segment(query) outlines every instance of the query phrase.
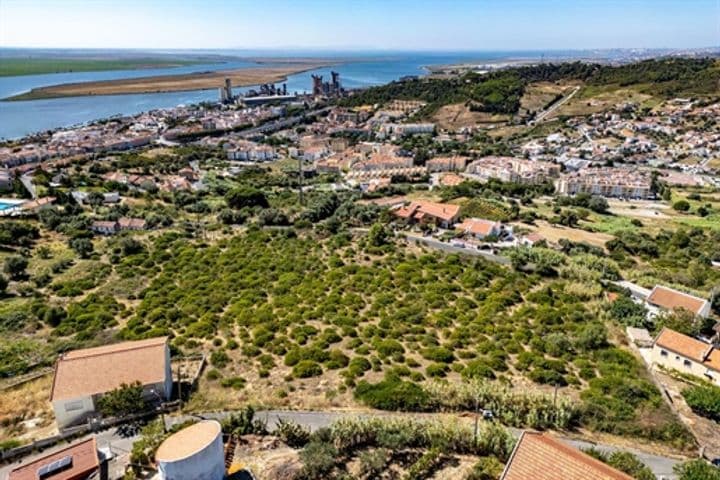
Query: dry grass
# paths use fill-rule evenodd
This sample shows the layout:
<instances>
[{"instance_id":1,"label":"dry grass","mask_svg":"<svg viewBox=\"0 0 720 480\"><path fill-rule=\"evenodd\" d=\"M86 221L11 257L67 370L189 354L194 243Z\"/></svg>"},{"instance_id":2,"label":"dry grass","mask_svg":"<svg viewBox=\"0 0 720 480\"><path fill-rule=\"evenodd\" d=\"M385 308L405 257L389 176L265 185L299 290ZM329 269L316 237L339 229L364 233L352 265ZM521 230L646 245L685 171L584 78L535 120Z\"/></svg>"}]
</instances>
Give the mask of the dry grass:
<instances>
[{"instance_id":1,"label":"dry grass","mask_svg":"<svg viewBox=\"0 0 720 480\"><path fill-rule=\"evenodd\" d=\"M565 95L571 91L574 85L566 84L558 84L551 82L541 82L528 85L521 99L521 109L528 112L533 111L539 111L545 108L558 94Z\"/></svg>"},{"instance_id":2,"label":"dry grass","mask_svg":"<svg viewBox=\"0 0 720 480\"><path fill-rule=\"evenodd\" d=\"M631 89L620 89L604 90L593 87L585 87L581 89L579 93L548 116L550 118L566 115L567 116L578 116L607 111L611 109L616 105L628 102L645 105L653 106L657 103L651 95L643 94Z\"/></svg>"},{"instance_id":3,"label":"dry grass","mask_svg":"<svg viewBox=\"0 0 720 480\"><path fill-rule=\"evenodd\" d=\"M466 127L484 126L507 122L510 118L506 115L495 115L483 112L473 112L463 103L457 104L446 105L438 109L430 119L441 128L451 130L455 130Z\"/></svg>"},{"instance_id":4,"label":"dry grass","mask_svg":"<svg viewBox=\"0 0 720 480\"><path fill-rule=\"evenodd\" d=\"M589 232L584 230L561 226L555 226L543 221L537 221L537 227L532 230L541 235L552 243L556 243L561 239L567 239L576 242L585 242L592 245L604 248L606 242L614 238L612 235L594 232Z\"/></svg>"},{"instance_id":5,"label":"dry grass","mask_svg":"<svg viewBox=\"0 0 720 480\"><path fill-rule=\"evenodd\" d=\"M52 375L48 375L0 392L0 438L18 438L31 439L43 437L55 432L54 418L49 398L52 382Z\"/></svg>"}]
</instances>

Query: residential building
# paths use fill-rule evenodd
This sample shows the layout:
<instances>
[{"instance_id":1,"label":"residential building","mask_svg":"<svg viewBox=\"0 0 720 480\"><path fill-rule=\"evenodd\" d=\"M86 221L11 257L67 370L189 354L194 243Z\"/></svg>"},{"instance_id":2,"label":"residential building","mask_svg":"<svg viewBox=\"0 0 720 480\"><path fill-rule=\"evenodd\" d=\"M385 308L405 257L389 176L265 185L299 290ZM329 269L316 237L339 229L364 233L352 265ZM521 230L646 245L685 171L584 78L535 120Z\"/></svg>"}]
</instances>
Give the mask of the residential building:
<instances>
[{"instance_id":1,"label":"residential building","mask_svg":"<svg viewBox=\"0 0 720 480\"><path fill-rule=\"evenodd\" d=\"M466 169L466 173L473 175L480 181L487 181L493 178L504 182L523 183L541 183L549 179L558 175L560 171L558 165L548 162L533 161L512 157L503 157L491 156L481 158L469 164Z\"/></svg>"},{"instance_id":2,"label":"residential building","mask_svg":"<svg viewBox=\"0 0 720 480\"><path fill-rule=\"evenodd\" d=\"M502 237L507 237L508 235L512 235L512 227L506 227L500 222L477 218L466 218L463 222L455 225L456 230L479 239L483 239L489 236Z\"/></svg>"},{"instance_id":3,"label":"residential building","mask_svg":"<svg viewBox=\"0 0 720 480\"><path fill-rule=\"evenodd\" d=\"M585 193L607 197L646 199L653 197L651 186L651 178L649 172L645 172L627 168L589 168L562 175L555 183L557 193L563 195L575 195L581 193Z\"/></svg>"},{"instance_id":4,"label":"residential building","mask_svg":"<svg viewBox=\"0 0 720 480\"><path fill-rule=\"evenodd\" d=\"M677 309L684 309L700 317L707 318L710 314L711 306L709 301L665 286L656 285L652 290L646 299L646 303L652 314L656 314L661 310L666 310L671 311Z\"/></svg>"},{"instance_id":5,"label":"residential building","mask_svg":"<svg viewBox=\"0 0 720 480\"><path fill-rule=\"evenodd\" d=\"M652 363L698 377L720 386L720 350L713 345L668 328L664 328L655 340L651 352L651 359Z\"/></svg>"},{"instance_id":6,"label":"residential building","mask_svg":"<svg viewBox=\"0 0 720 480\"><path fill-rule=\"evenodd\" d=\"M90 228L93 232L105 235L111 235L117 233L119 229L118 222L114 221L95 221L91 224Z\"/></svg>"},{"instance_id":7,"label":"residential building","mask_svg":"<svg viewBox=\"0 0 720 480\"><path fill-rule=\"evenodd\" d=\"M540 242L547 240L543 236L536 232L532 232L520 238L520 245L531 247Z\"/></svg>"},{"instance_id":8,"label":"residential building","mask_svg":"<svg viewBox=\"0 0 720 480\"><path fill-rule=\"evenodd\" d=\"M426 166L429 172L435 172L464 171L469 158L461 156L451 156L447 157L438 157L431 159L426 162Z\"/></svg>"},{"instance_id":9,"label":"residential building","mask_svg":"<svg viewBox=\"0 0 720 480\"><path fill-rule=\"evenodd\" d=\"M414 162L413 157L407 156L401 156L378 152L370 155L368 159L357 162L351 165L351 170L357 171L358 170L363 171L384 170L406 168L413 167Z\"/></svg>"},{"instance_id":10,"label":"residential building","mask_svg":"<svg viewBox=\"0 0 720 480\"><path fill-rule=\"evenodd\" d=\"M123 384L142 383L147 400L169 399L172 392L172 378L170 362L170 353L167 336L144 340L127 342L105 346L72 351L62 354L56 362L53 382L50 399L54 410L57 425L61 429L85 421L96 414L97 401L102 395L119 387Z\"/></svg>"},{"instance_id":11,"label":"residential building","mask_svg":"<svg viewBox=\"0 0 720 480\"><path fill-rule=\"evenodd\" d=\"M65 447L52 453L40 456L17 467L10 471L8 480L85 480L91 478L103 479L107 477L106 473L101 471L101 461L96 442L94 436L87 439Z\"/></svg>"},{"instance_id":12,"label":"residential building","mask_svg":"<svg viewBox=\"0 0 720 480\"><path fill-rule=\"evenodd\" d=\"M434 224L442 228L449 228L456 222L459 217L460 211L460 206L448 204L425 201L413 201L407 206L403 206L392 211L395 216L412 224Z\"/></svg>"},{"instance_id":13,"label":"residential building","mask_svg":"<svg viewBox=\"0 0 720 480\"><path fill-rule=\"evenodd\" d=\"M118 219L118 226L120 230L142 230L146 229L146 223L145 219L137 218L122 217Z\"/></svg>"},{"instance_id":14,"label":"residential building","mask_svg":"<svg viewBox=\"0 0 720 480\"><path fill-rule=\"evenodd\" d=\"M499 480L632 480L632 477L546 434L530 431L523 431L501 475Z\"/></svg>"}]
</instances>

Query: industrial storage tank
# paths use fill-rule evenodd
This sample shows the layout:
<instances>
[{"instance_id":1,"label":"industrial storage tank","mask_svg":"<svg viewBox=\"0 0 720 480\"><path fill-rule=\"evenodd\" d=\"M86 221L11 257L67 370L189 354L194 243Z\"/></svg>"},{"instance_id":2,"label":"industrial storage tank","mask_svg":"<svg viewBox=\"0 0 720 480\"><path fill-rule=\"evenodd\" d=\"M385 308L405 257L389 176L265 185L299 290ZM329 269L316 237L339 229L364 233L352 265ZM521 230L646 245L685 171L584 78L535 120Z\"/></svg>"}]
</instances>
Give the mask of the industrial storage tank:
<instances>
[{"instance_id":1,"label":"industrial storage tank","mask_svg":"<svg viewBox=\"0 0 720 480\"><path fill-rule=\"evenodd\" d=\"M156 453L155 458L161 480L222 480L225 475L224 453L221 426L217 421L207 420L195 424L179 431L169 437L161 444Z\"/></svg>"}]
</instances>

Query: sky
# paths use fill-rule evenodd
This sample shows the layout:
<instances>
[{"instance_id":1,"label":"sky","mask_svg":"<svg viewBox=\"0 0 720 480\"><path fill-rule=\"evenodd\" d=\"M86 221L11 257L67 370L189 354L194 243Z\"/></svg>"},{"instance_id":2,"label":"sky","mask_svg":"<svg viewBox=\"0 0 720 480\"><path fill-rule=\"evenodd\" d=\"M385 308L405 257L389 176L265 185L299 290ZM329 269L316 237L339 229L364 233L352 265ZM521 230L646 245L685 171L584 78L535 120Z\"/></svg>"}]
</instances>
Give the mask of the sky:
<instances>
[{"instance_id":1,"label":"sky","mask_svg":"<svg viewBox=\"0 0 720 480\"><path fill-rule=\"evenodd\" d=\"M671 48L714 47L720 45L720 0L283 0L0 0L0 47L199 49L264 49L405 50L443 50L447 51L494 50L553 50L619 48Z\"/></svg>"}]
</instances>

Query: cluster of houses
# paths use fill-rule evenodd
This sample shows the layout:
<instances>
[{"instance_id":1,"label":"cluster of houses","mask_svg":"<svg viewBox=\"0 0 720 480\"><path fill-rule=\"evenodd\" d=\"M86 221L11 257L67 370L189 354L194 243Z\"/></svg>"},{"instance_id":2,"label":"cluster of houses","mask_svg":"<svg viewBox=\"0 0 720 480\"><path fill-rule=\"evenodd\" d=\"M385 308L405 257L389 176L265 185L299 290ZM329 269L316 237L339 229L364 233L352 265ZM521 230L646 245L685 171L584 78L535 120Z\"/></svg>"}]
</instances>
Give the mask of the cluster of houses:
<instances>
[{"instance_id":1,"label":"cluster of houses","mask_svg":"<svg viewBox=\"0 0 720 480\"><path fill-rule=\"evenodd\" d=\"M93 232L104 235L112 235L124 231L132 231L145 230L147 227L146 220L139 218L121 217L116 220L100 221L95 221L92 223L90 228Z\"/></svg>"},{"instance_id":2,"label":"cluster of houses","mask_svg":"<svg viewBox=\"0 0 720 480\"><path fill-rule=\"evenodd\" d=\"M720 328L716 328L716 335L709 341L693 337L669 328L663 328L656 338L652 338L645 329L627 328L628 336L637 346L649 349L649 358L651 363L660 366L692 375L720 386ZM662 312L684 310L699 318L709 318L711 313L711 303L706 299L664 286L656 285L651 291L627 282L617 282L623 287L629 290L633 299L646 307L649 319L653 319Z\"/></svg>"}]
</instances>

